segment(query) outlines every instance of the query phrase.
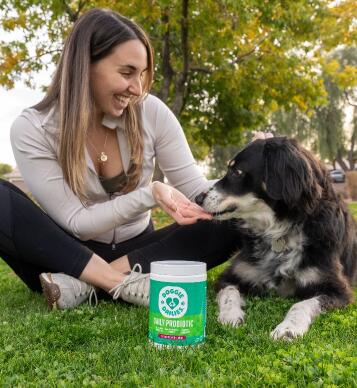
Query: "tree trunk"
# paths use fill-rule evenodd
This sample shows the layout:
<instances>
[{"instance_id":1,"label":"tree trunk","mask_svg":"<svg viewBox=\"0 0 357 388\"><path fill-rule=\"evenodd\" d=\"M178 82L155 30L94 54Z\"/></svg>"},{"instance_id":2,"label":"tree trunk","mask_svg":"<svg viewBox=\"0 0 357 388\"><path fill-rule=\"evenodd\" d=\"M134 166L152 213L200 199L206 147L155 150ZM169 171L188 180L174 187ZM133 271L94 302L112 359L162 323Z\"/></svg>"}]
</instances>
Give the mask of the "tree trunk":
<instances>
[{"instance_id":1,"label":"tree trunk","mask_svg":"<svg viewBox=\"0 0 357 388\"><path fill-rule=\"evenodd\" d=\"M184 107L184 103L185 91L187 87L187 83L189 71L189 57L188 34L188 12L189 0L182 0L182 7L181 30L181 43L183 59L183 68L175 84L175 98L172 106L172 110L178 118Z\"/></svg>"},{"instance_id":2,"label":"tree trunk","mask_svg":"<svg viewBox=\"0 0 357 388\"><path fill-rule=\"evenodd\" d=\"M347 171L348 169L348 167L344 161L342 156L342 152L341 149L339 149L336 157L336 160L344 171Z\"/></svg>"},{"instance_id":3,"label":"tree trunk","mask_svg":"<svg viewBox=\"0 0 357 388\"><path fill-rule=\"evenodd\" d=\"M178 76L178 78L175 84L175 97L171 108L176 117L179 117L184 107L185 95L185 91L187 90L189 69L189 58L188 35L188 6L189 0L182 0L181 36L181 43L183 59L183 70ZM166 103L169 96L170 87L175 71L172 69L170 61L170 36L169 13L168 7L166 8L162 17L162 22L167 25L163 39L162 52L163 80L161 88L158 94L158 96L162 101ZM155 162L155 169L153 179L163 182L164 178L164 175L157 164Z\"/></svg>"},{"instance_id":4,"label":"tree trunk","mask_svg":"<svg viewBox=\"0 0 357 388\"><path fill-rule=\"evenodd\" d=\"M159 90L158 96L162 101L166 103L168 99L170 87L174 73L174 72L171 66L170 59L170 32L169 13L169 9L165 7L162 17L162 22L166 27L165 33L163 37L162 48L162 69L163 79L160 91Z\"/></svg>"},{"instance_id":5,"label":"tree trunk","mask_svg":"<svg viewBox=\"0 0 357 388\"><path fill-rule=\"evenodd\" d=\"M354 151L356 136L356 130L353 130L351 138L351 142L350 149L348 153L348 158L350 170L354 170L354 163L355 165L354 156Z\"/></svg>"},{"instance_id":6,"label":"tree trunk","mask_svg":"<svg viewBox=\"0 0 357 388\"><path fill-rule=\"evenodd\" d=\"M167 102L169 95L170 87L174 73L170 61L170 24L169 9L167 6L163 11L161 19L162 22L165 26L165 32L163 37L161 54L162 52L162 69L163 79L161 87L157 95L164 103L168 103ZM153 181L157 181L164 182L164 175L156 161L155 166L153 177Z\"/></svg>"}]
</instances>

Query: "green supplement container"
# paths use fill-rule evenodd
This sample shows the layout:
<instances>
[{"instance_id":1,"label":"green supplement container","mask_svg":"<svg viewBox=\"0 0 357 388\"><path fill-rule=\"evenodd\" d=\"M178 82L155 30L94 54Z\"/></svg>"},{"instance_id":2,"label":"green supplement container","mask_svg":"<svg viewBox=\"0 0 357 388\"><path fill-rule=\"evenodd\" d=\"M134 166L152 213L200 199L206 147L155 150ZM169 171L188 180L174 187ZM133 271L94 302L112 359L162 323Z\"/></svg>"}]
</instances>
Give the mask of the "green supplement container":
<instances>
[{"instance_id":1,"label":"green supplement container","mask_svg":"<svg viewBox=\"0 0 357 388\"><path fill-rule=\"evenodd\" d=\"M206 263L193 261L174 260L176 261L157 261L151 263L150 282L150 300L149 323L149 339L156 347L185 347L191 345L198 345L203 343L205 338L206 314L206 298L207 278Z\"/></svg>"}]
</instances>

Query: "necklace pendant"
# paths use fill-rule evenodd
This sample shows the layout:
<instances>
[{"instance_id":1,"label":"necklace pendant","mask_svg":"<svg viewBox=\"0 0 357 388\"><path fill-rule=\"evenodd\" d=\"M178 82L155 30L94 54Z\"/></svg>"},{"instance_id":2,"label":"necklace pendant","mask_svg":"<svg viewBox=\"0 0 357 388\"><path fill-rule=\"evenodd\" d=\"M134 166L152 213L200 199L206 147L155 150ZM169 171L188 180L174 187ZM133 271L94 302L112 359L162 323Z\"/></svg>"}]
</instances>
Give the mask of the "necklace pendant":
<instances>
[{"instance_id":1,"label":"necklace pendant","mask_svg":"<svg viewBox=\"0 0 357 388\"><path fill-rule=\"evenodd\" d=\"M107 161L108 159L107 153L106 155L105 152L101 152L100 158L99 158L102 163L103 161L103 163Z\"/></svg>"}]
</instances>

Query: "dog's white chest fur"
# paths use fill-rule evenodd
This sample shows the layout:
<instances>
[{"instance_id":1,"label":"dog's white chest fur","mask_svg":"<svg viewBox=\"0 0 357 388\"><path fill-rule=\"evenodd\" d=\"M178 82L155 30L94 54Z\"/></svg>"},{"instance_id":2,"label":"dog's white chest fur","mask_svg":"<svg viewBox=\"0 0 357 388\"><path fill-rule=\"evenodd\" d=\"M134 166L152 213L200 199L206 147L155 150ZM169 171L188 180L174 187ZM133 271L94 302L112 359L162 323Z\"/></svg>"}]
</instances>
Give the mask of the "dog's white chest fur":
<instances>
[{"instance_id":1,"label":"dog's white chest fur","mask_svg":"<svg viewBox=\"0 0 357 388\"><path fill-rule=\"evenodd\" d=\"M256 287L268 289L275 289L280 294L285 296L292 295L295 289L296 277L299 273L298 268L301 262L304 239L304 235L300 228L291 228L291 225L286 223L275 223L269 230L259 237L259 243L256 244L253 250L254 258L253 262L244 261L238 262L233 271L240 277L247 280ZM248 222L245 226L251 229Z\"/></svg>"}]
</instances>

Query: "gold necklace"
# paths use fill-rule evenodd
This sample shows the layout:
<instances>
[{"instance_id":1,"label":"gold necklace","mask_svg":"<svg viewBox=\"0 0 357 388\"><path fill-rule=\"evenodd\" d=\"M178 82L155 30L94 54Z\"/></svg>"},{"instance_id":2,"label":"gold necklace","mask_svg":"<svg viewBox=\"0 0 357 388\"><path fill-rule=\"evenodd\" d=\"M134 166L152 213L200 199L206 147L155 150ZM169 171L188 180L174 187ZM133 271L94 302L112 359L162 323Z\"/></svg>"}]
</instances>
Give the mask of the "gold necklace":
<instances>
[{"instance_id":1,"label":"gold necklace","mask_svg":"<svg viewBox=\"0 0 357 388\"><path fill-rule=\"evenodd\" d=\"M96 153L97 154L99 155L97 159L98 162L100 163L104 163L108 160L108 156L105 152L105 148L107 140L108 132L109 131L106 131L105 142L104 140L103 151L99 153L97 149L88 137L89 143L92 146Z\"/></svg>"}]
</instances>

